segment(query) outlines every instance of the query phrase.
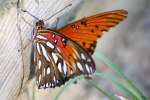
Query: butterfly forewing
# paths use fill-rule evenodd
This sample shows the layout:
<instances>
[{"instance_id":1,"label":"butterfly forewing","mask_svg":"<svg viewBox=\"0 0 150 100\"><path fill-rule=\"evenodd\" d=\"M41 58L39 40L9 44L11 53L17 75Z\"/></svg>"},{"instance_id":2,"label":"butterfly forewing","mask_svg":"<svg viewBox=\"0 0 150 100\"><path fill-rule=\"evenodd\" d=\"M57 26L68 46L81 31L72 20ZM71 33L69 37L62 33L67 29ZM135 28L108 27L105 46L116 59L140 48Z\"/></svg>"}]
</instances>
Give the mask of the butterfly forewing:
<instances>
[{"instance_id":1,"label":"butterfly forewing","mask_svg":"<svg viewBox=\"0 0 150 100\"><path fill-rule=\"evenodd\" d=\"M37 84L39 88L46 88L50 87L53 88L59 86L60 86L70 79L76 76L83 74L88 76L93 73L95 72L95 65L93 59L91 58L91 54L93 53L96 46L97 38L102 36L102 32L108 30L112 27L116 25L121 21L127 16L127 12L124 10L113 10L115 11L106 12L95 15L94 16L86 17L80 20L70 24L56 31L52 30L50 30L44 27L44 22L40 19L36 24L36 30L33 36L34 38L34 62L37 67L36 70L37 80Z\"/></svg>"},{"instance_id":2,"label":"butterfly forewing","mask_svg":"<svg viewBox=\"0 0 150 100\"><path fill-rule=\"evenodd\" d=\"M123 10L113 10L115 11L111 11L98 14L94 15L95 16L86 17L80 20L70 24L58 30L60 32L77 43L86 50L86 52L90 53L91 54L93 53L96 46L96 44L97 38L101 37L103 33L101 32L106 31L107 31L112 27L113 27L119 23L121 21L127 16L127 11Z\"/></svg>"},{"instance_id":3,"label":"butterfly forewing","mask_svg":"<svg viewBox=\"0 0 150 100\"><path fill-rule=\"evenodd\" d=\"M43 34L37 33L35 40L35 49L36 47L35 56L35 62L37 65L36 73L37 75L37 83L39 87L40 88L44 88L61 86L63 84L69 79L79 75L82 74L88 75L94 72L95 70L95 66L94 62L88 53L87 53L77 44L73 41L64 36L60 33L58 33L54 31L46 30L41 30L44 32L40 32Z\"/></svg>"}]
</instances>

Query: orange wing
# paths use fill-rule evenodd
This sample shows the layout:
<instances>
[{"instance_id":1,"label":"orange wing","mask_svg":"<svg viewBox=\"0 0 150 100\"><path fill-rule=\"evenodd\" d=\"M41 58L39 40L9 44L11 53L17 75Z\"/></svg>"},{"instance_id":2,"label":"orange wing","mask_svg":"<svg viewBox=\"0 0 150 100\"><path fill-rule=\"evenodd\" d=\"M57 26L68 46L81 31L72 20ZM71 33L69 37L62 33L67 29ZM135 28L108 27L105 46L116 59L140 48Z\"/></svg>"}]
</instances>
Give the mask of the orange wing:
<instances>
[{"instance_id":1,"label":"orange wing","mask_svg":"<svg viewBox=\"0 0 150 100\"><path fill-rule=\"evenodd\" d=\"M101 37L103 31L108 31L110 28L115 26L116 25L126 17L128 13L124 10L116 10L112 11L106 12L98 14L97 14L93 16L83 18L80 20L70 24L58 30L60 32L67 37L73 40L74 41L86 50L90 54L92 54L93 53L96 46L97 38Z\"/></svg>"},{"instance_id":2,"label":"orange wing","mask_svg":"<svg viewBox=\"0 0 150 100\"><path fill-rule=\"evenodd\" d=\"M96 68L95 69L95 64L91 56L86 52L85 52L83 48L82 48L73 41L58 33L54 31L49 30L42 30L43 33L42 34L36 33L38 34L35 39L34 44L34 62L37 67L36 71L37 81L38 88L49 88L47 87L54 88L62 85L71 78L73 78L80 75L85 75L87 76L95 72Z\"/></svg>"}]
</instances>

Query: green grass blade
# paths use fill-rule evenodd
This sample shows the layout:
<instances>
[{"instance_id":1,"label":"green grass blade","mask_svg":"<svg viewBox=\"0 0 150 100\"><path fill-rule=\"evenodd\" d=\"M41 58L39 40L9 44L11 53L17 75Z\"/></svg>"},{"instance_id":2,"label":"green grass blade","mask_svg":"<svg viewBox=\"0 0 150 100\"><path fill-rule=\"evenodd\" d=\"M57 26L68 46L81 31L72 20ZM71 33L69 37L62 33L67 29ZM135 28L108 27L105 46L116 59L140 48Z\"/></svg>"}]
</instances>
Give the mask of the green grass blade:
<instances>
[{"instance_id":1,"label":"green grass blade","mask_svg":"<svg viewBox=\"0 0 150 100\"><path fill-rule=\"evenodd\" d=\"M54 99L55 100L59 100L59 98L69 86L69 85L73 84L76 80L80 80L84 78L84 76L81 76L77 77L68 81L63 87L62 86L59 92L58 92Z\"/></svg>"},{"instance_id":2,"label":"green grass blade","mask_svg":"<svg viewBox=\"0 0 150 100\"><path fill-rule=\"evenodd\" d=\"M118 75L125 80L128 85L128 86L123 85L123 84L113 79L110 75L102 73L96 72L93 74L95 75L103 78L107 80L113 84L117 89L120 92L124 95L131 98L133 100L147 100L146 96L132 83L132 81L127 78L124 74L120 68L119 68L114 64L107 58L102 54L97 52L96 54L95 52L95 57L99 59L110 68ZM66 83L66 85L59 91L54 100L58 100L61 95L69 86L69 85L73 84L76 80L80 80L85 78L84 77L82 74L81 76L79 76L73 79ZM101 88L95 83L94 82L90 84L92 84L92 86L93 86L100 92L104 95L108 97L111 100L116 100L113 98L115 97L108 94L108 93ZM134 90L134 92L132 91L129 90Z\"/></svg>"},{"instance_id":3,"label":"green grass blade","mask_svg":"<svg viewBox=\"0 0 150 100\"><path fill-rule=\"evenodd\" d=\"M119 82L114 80L110 75L98 72L96 72L92 75L98 76L105 79L106 80L107 80L113 84L117 89L119 92L123 93L123 95L124 95L131 98L133 100L141 100L137 97L135 96L137 95L135 95L123 85L121 84L123 83L119 83ZM63 87L61 89L55 97L55 99L53 100L58 100L59 98L69 86L70 85L72 84L77 80L85 79L83 75L79 76L73 79L66 83L67 84ZM115 100L114 96L109 95L109 94L102 89L97 85L95 83L91 83L92 85L93 86L101 93L107 97L111 100Z\"/></svg>"},{"instance_id":4,"label":"green grass blade","mask_svg":"<svg viewBox=\"0 0 150 100\"><path fill-rule=\"evenodd\" d=\"M100 52L96 52L94 55L94 57L98 59L108 66L110 68L118 75L123 78L132 89L136 92L137 96L138 96L142 99L140 100L147 100L146 96L132 83L132 81L127 78L124 74L121 69L114 64Z\"/></svg>"},{"instance_id":5,"label":"green grass blade","mask_svg":"<svg viewBox=\"0 0 150 100\"><path fill-rule=\"evenodd\" d=\"M68 81L65 85L65 86L62 87L55 97L54 100L59 100L60 97L68 87L76 81L78 80L85 79L85 76L81 75L82 76L79 76L75 78ZM98 86L94 83L91 83L92 85L93 86L104 95L107 97L111 100L115 100L114 97L109 94Z\"/></svg>"},{"instance_id":6,"label":"green grass blade","mask_svg":"<svg viewBox=\"0 0 150 100\"><path fill-rule=\"evenodd\" d=\"M90 84L94 87L102 94L111 100L116 100L115 97L114 97L109 94L104 90L95 83L96 82L89 81Z\"/></svg>"},{"instance_id":7,"label":"green grass blade","mask_svg":"<svg viewBox=\"0 0 150 100\"><path fill-rule=\"evenodd\" d=\"M113 77L112 77L108 74L97 72L95 72L94 75L97 76L104 78L106 80L107 80L113 84L119 92L120 92L124 95L131 98L131 100L139 100L138 96L137 98L136 95L135 95L129 90L128 89L128 88L123 85L123 84L118 81L114 80Z\"/></svg>"},{"instance_id":8,"label":"green grass blade","mask_svg":"<svg viewBox=\"0 0 150 100\"><path fill-rule=\"evenodd\" d=\"M32 93L32 100L35 100L35 95L36 89L35 85L36 86L35 82L33 82Z\"/></svg>"}]
</instances>

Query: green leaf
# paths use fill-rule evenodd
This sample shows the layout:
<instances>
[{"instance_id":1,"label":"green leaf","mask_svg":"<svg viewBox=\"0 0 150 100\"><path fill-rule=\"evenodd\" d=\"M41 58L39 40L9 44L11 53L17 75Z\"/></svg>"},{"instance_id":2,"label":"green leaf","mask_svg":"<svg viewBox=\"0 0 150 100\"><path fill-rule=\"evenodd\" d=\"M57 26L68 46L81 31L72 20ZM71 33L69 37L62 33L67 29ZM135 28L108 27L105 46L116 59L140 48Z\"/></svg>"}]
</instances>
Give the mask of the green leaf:
<instances>
[{"instance_id":1,"label":"green leaf","mask_svg":"<svg viewBox=\"0 0 150 100\"><path fill-rule=\"evenodd\" d=\"M98 76L105 79L106 80L107 80L115 86L119 92L122 92L123 94L124 95L131 98L131 100L139 100L137 96L136 98L136 94L135 96L130 90L127 89L129 88L125 87L122 83L119 82L121 81L117 81L112 78L114 77L112 77L108 74L97 72L95 72L94 75Z\"/></svg>"}]
</instances>

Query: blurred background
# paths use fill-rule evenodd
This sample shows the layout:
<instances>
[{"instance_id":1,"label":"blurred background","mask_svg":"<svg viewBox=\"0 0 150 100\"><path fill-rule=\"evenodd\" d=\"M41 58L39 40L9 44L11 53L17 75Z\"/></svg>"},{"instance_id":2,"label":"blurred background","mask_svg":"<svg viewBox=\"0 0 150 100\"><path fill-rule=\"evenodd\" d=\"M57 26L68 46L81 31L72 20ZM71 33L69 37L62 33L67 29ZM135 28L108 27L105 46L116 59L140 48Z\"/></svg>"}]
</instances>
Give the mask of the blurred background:
<instances>
[{"instance_id":1,"label":"blurred background","mask_svg":"<svg viewBox=\"0 0 150 100\"><path fill-rule=\"evenodd\" d=\"M111 29L108 33L107 31L102 38L98 40L98 42L97 47L95 52L99 52L99 51L103 53L114 63L120 67L129 78L129 79L133 80L136 85L149 97L150 95L150 77L149 79L150 73L150 1L148 0L82 0L78 6L73 10L72 9L71 13L76 13L76 15L72 17L73 21L85 17L83 16L88 16L93 15L97 13L119 9L124 9L128 11L128 17L116 27ZM74 85L74 84L69 87L61 97L61 100L75 100L79 99L80 100L102 100L106 97L102 97L97 90L96 90L90 85L85 81L81 81L77 83L79 84ZM102 79L96 78L95 80L99 85L103 87L110 92L115 92L115 90L113 86L108 82ZM97 67L97 70L108 73L112 73L109 68L102 64L99 60L95 59ZM37 96L39 96L45 100L49 100L49 98L54 97L49 94L53 94L55 90L49 89L47 94L43 93L44 91L41 92L44 94L38 93L37 92Z\"/></svg>"},{"instance_id":2,"label":"blurred background","mask_svg":"<svg viewBox=\"0 0 150 100\"><path fill-rule=\"evenodd\" d=\"M103 12L119 9L124 9L128 11L128 17L121 23L104 34L102 38L98 40L98 43L95 52L102 52L106 56L114 63L122 69L124 73L128 76L129 79L133 80L136 85L144 92L147 97L150 97L150 41L150 0L79 0L73 1L65 0L63 6L60 6L59 9L70 2L74 4L72 8L67 11L63 14L58 15L61 21L60 22L59 27L66 25L66 24L84 17L84 16L88 16ZM65 91L60 100L108 100L104 97L95 89L89 84L84 80L76 82L78 83L72 85ZM35 89L35 100L52 100L53 98L59 90L59 88L54 89L50 89L42 90ZM32 3L37 3L40 5L41 9L45 9L46 12L50 11L51 15L55 11L56 11L58 6L63 4L58 4L55 7L55 3L58 0L53 0L54 2L49 5L47 0L36 0ZM34 84L35 79L32 79L26 89L24 89L24 92L20 99L25 100L31 100L33 92ZM102 79L94 77L94 81L98 84L103 87L109 92L115 95L116 91L115 88L108 82ZM94 58L96 63L97 70L108 73L112 73L112 71L108 68L101 62L97 59ZM42 15L43 14L39 13L36 15L40 16L45 17L49 16L49 12ZM49 22L46 26L53 27L55 20ZM44 6L46 3L48 7L52 6L56 9L52 11L50 10L52 9ZM30 0L24 2L27 4L32 1ZM27 33L27 37L30 37L30 34ZM32 6L36 11L37 5L36 7ZM32 28L29 28L29 33ZM3 9L2 7L1 5L1 9Z\"/></svg>"}]
</instances>

